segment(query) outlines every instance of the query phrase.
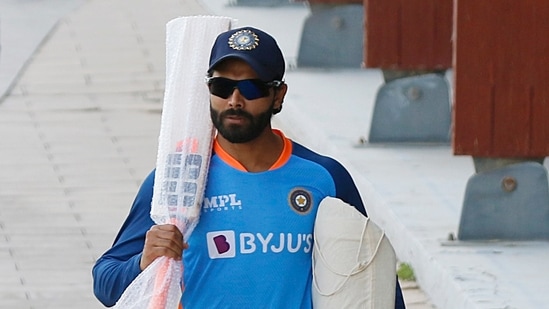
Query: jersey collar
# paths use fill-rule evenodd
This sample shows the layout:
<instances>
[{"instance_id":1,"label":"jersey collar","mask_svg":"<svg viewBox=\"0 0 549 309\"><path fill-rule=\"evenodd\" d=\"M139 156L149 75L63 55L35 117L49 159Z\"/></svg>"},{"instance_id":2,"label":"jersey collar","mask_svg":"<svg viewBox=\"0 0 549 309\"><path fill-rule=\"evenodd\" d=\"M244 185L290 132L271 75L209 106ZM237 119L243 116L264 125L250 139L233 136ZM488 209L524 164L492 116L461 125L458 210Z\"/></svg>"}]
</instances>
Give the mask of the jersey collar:
<instances>
[{"instance_id":1,"label":"jersey collar","mask_svg":"<svg viewBox=\"0 0 549 309\"><path fill-rule=\"evenodd\" d=\"M277 129L273 129L272 131L283 139L283 150L278 159L274 163L268 170L270 171L278 168L284 165L289 159L291 155L292 151L292 145L291 140L286 137L281 131ZM220 145L215 138L213 146L213 150L224 162L233 167L243 172L247 172L244 166L234 158L227 153Z\"/></svg>"}]
</instances>

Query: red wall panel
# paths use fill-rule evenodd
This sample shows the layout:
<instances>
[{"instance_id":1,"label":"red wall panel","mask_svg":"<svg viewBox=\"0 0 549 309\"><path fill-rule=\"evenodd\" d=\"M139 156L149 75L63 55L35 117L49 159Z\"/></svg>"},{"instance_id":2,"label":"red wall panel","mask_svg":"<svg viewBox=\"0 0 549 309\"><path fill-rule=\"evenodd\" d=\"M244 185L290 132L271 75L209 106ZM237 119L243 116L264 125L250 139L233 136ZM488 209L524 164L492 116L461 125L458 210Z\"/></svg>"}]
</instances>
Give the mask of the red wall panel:
<instances>
[{"instance_id":1,"label":"red wall panel","mask_svg":"<svg viewBox=\"0 0 549 309\"><path fill-rule=\"evenodd\" d=\"M544 157L549 155L549 72L549 1L543 0L456 0L455 12L456 16L454 25L456 41L454 59L455 87L454 96L454 134L453 141L454 153L482 157Z\"/></svg>"},{"instance_id":2,"label":"red wall panel","mask_svg":"<svg viewBox=\"0 0 549 309\"><path fill-rule=\"evenodd\" d=\"M452 0L364 0L365 14L365 41L364 62L366 66L385 69L419 70L428 69L446 69L451 67L452 51Z\"/></svg>"}]
</instances>

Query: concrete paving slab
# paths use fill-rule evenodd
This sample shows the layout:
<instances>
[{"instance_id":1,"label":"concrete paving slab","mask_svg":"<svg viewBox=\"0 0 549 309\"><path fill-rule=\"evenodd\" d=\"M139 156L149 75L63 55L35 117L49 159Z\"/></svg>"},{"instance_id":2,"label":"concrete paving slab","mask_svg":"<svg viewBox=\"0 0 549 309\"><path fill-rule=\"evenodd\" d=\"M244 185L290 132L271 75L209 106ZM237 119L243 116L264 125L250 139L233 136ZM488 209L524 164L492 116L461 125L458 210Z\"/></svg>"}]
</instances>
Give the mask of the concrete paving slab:
<instances>
[{"instance_id":1,"label":"concrete paving slab","mask_svg":"<svg viewBox=\"0 0 549 309\"><path fill-rule=\"evenodd\" d=\"M83 0L70 0L32 1L2 0L0 6L0 101L13 85L14 82L33 54L60 19L83 3Z\"/></svg>"}]
</instances>

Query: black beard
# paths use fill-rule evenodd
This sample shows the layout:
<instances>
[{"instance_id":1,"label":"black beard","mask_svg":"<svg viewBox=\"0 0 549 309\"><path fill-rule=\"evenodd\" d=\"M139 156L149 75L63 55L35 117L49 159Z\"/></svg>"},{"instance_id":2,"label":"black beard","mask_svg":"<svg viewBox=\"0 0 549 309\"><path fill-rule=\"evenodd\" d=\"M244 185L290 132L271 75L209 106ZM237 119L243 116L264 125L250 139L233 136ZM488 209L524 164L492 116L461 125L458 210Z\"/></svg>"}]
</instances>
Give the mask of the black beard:
<instances>
[{"instance_id":1,"label":"black beard","mask_svg":"<svg viewBox=\"0 0 549 309\"><path fill-rule=\"evenodd\" d=\"M212 121L219 134L232 143L245 143L253 140L259 136L270 123L273 113L273 103L268 110L255 117L249 113L240 109L231 109L220 113L216 111L210 106L210 112ZM243 117L249 120L249 124L242 126L233 125L225 126L222 121L228 116L238 116Z\"/></svg>"}]
</instances>

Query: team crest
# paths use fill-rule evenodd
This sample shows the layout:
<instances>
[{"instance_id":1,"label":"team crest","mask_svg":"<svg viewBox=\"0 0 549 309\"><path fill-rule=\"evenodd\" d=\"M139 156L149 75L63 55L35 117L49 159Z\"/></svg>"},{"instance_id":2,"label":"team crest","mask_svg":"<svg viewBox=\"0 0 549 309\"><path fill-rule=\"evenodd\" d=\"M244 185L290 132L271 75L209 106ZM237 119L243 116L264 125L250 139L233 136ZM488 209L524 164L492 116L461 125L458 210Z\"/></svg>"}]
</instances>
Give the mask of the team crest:
<instances>
[{"instance_id":1,"label":"team crest","mask_svg":"<svg viewBox=\"0 0 549 309\"><path fill-rule=\"evenodd\" d=\"M234 33L229 39L228 43L231 48L237 50L251 50L255 48L259 45L259 37L255 33L250 30L244 29L246 30L241 30Z\"/></svg>"},{"instance_id":2,"label":"team crest","mask_svg":"<svg viewBox=\"0 0 549 309\"><path fill-rule=\"evenodd\" d=\"M311 193L301 188L295 188L290 192L289 197L289 203L294 211L300 214L306 214L310 211L313 201Z\"/></svg>"}]
</instances>

